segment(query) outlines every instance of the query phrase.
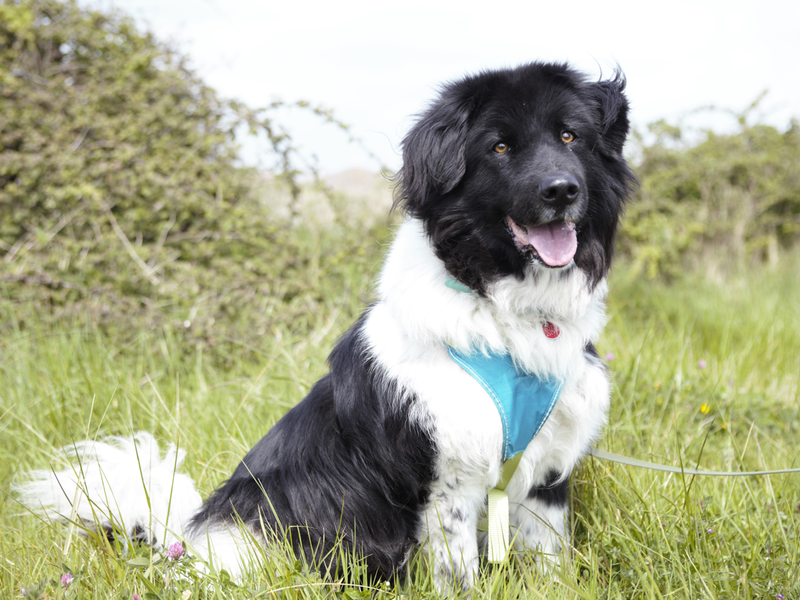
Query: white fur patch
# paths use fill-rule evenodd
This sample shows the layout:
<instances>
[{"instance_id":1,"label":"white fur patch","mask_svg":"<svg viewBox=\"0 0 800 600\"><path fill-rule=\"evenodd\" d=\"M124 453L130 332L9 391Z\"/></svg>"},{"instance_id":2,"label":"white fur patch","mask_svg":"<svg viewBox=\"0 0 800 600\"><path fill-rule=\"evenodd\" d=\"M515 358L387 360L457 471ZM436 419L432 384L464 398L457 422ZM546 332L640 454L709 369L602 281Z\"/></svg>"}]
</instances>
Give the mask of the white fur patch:
<instances>
[{"instance_id":1,"label":"white fur patch","mask_svg":"<svg viewBox=\"0 0 800 600\"><path fill-rule=\"evenodd\" d=\"M213 571L226 570L234 581L239 581L245 572L252 570L262 563L267 554L267 550L263 543L263 537L247 528L243 529L236 525L228 526L221 524L216 524L207 528L193 529L187 543L189 552L206 562L208 568Z\"/></svg>"},{"instance_id":2,"label":"white fur patch","mask_svg":"<svg viewBox=\"0 0 800 600\"><path fill-rule=\"evenodd\" d=\"M100 528L125 531L131 539L141 539L157 548L164 548L183 538L185 526L203 502L189 476L176 472L183 460L185 452L169 445L163 457L156 440L149 433L141 432L130 438L112 438L104 442L84 441L61 450L64 458L72 462L71 466L61 471L41 470L29 473L25 482L15 485L15 490L23 504L33 511L50 519L77 522L91 529Z\"/></svg>"},{"instance_id":3,"label":"white fur patch","mask_svg":"<svg viewBox=\"0 0 800 600\"><path fill-rule=\"evenodd\" d=\"M605 298L608 288L604 279L591 291L585 274L577 268L553 269L531 264L525 278L506 277L489 286L486 299L447 288L444 283L450 276L433 251L420 223L410 219L400 227L381 274L378 290L381 304L387 307L398 328L417 346L430 347L448 343L461 352L480 351L510 354L518 365L532 375L565 377L573 367L576 353L582 353L587 343L597 339L605 323ZM542 326L546 321L557 325L561 332L557 339L546 338Z\"/></svg>"}]
</instances>

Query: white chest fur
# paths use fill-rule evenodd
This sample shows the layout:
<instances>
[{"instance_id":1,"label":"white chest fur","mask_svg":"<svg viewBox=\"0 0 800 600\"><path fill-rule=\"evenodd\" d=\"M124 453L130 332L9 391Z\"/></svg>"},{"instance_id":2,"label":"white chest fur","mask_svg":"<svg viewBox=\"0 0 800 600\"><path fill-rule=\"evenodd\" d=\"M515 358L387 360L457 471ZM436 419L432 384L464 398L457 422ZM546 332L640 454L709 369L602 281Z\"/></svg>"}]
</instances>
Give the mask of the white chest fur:
<instances>
[{"instance_id":1,"label":"white chest fur","mask_svg":"<svg viewBox=\"0 0 800 600\"><path fill-rule=\"evenodd\" d=\"M599 335L605 320L604 309L605 281L591 291L582 272L575 268L560 272L533 266L523 281L510 277L491 285L485 299L445 287L449 275L431 248L419 222L411 220L402 225L384 266L379 287L379 302L371 308L364 329L366 340L382 370L418 399L410 416L433 433L441 463L455 461L482 479L485 486L492 487L499 475L503 430L494 404L480 385L451 360L446 350L447 343L464 353L473 350L510 354L523 370L544 377L566 378L565 388L550 418L527 450L513 487L524 488L543 476L552 468L568 474L603 426L608 400L608 384L603 364L586 356L583 349ZM561 334L553 340L545 336L542 327L545 320L557 324Z\"/></svg>"}]
</instances>

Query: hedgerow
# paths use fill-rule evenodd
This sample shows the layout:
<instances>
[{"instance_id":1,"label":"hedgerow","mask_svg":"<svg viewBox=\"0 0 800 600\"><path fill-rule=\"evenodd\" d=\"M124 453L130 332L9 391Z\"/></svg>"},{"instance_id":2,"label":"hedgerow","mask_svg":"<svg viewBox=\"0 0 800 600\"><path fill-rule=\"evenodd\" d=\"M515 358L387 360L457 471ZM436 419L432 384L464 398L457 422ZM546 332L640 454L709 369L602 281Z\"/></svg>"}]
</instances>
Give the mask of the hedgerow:
<instances>
[{"instance_id":1,"label":"hedgerow","mask_svg":"<svg viewBox=\"0 0 800 600\"><path fill-rule=\"evenodd\" d=\"M784 252L796 244L800 235L800 124L794 119L784 131L768 125L748 123L748 117L755 104L738 116L738 130L729 134L718 134L710 130L700 132L700 142L696 142L697 132L661 121L650 125L651 141L645 143L642 136L637 137L639 158L636 165L641 184L637 196L628 208L620 241L623 254L628 256L637 268L651 277L662 276L672 277L685 270L706 269L727 271L752 261L776 263Z\"/></svg>"},{"instance_id":2,"label":"hedgerow","mask_svg":"<svg viewBox=\"0 0 800 600\"><path fill-rule=\"evenodd\" d=\"M364 236L330 226L314 233L304 231L301 215L291 211L289 220L277 217L270 207L281 196L296 200L300 193L298 159L290 138L271 117L279 101L260 111L220 97L189 69L185 58L147 33L140 33L130 19L118 13L107 14L57 0L5 1L0 4L0 281L3 296L16 307L34 307L27 317L61 319L81 315L103 325L179 326L193 342L208 343L237 338L242 344L255 343L276 320L300 329L326 299L318 284L320 272L327 274L323 286L329 291L347 283L347 275L338 265L368 262L374 251ZM266 136L271 143L273 167L268 177L238 163L235 132L243 126ZM315 111L323 121L336 122L328 112L301 102L301 109ZM16 310L17 323L24 325L25 315Z\"/></svg>"}]
</instances>

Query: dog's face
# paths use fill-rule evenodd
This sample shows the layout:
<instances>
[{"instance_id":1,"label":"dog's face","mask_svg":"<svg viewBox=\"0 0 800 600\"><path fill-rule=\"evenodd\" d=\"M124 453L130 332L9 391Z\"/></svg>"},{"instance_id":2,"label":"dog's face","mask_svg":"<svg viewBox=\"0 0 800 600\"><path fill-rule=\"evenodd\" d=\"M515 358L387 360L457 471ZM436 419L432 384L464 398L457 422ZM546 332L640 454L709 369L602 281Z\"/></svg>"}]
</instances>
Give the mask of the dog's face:
<instances>
[{"instance_id":1,"label":"dog's face","mask_svg":"<svg viewBox=\"0 0 800 600\"><path fill-rule=\"evenodd\" d=\"M399 175L399 199L409 214L422 220L440 258L454 276L481 294L488 283L500 277L512 275L522 278L532 269L583 269L594 284L607 274L613 249L613 241L621 210L634 178L621 154L628 130L627 107L621 75L610 81L588 82L578 73L563 65L538 64L477 75L446 86L439 97L409 133L404 142L404 165Z\"/></svg>"}]
</instances>

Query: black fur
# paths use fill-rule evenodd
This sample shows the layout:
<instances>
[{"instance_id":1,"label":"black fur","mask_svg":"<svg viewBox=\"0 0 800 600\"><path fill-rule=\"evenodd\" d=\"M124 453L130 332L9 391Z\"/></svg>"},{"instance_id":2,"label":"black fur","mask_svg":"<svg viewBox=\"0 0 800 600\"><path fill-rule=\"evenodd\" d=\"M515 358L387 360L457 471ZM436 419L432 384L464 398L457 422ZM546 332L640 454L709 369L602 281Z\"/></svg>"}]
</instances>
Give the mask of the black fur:
<instances>
[{"instance_id":1,"label":"black fur","mask_svg":"<svg viewBox=\"0 0 800 600\"><path fill-rule=\"evenodd\" d=\"M288 412L248 453L229 480L208 499L192 523L198 529L216 521L239 519L259 532L262 520L274 534L288 533L298 555L303 555L311 566L337 571L336 554L329 553L337 542L356 548L365 558L369 574L387 579L400 573L416 540L422 507L427 500L435 449L430 436L413 425L406 415L413 398L405 398L402 406L392 403L400 397L393 382L382 380L366 353L360 335L363 317L341 338L329 358L331 373L321 379L302 402Z\"/></svg>"},{"instance_id":2,"label":"black fur","mask_svg":"<svg viewBox=\"0 0 800 600\"><path fill-rule=\"evenodd\" d=\"M568 502L569 488L569 477L561 479L561 473L555 470L551 470L548 474L544 483L540 485L534 486L529 490L528 499L536 499L544 503L549 506L561 506L566 508Z\"/></svg>"}]
</instances>

